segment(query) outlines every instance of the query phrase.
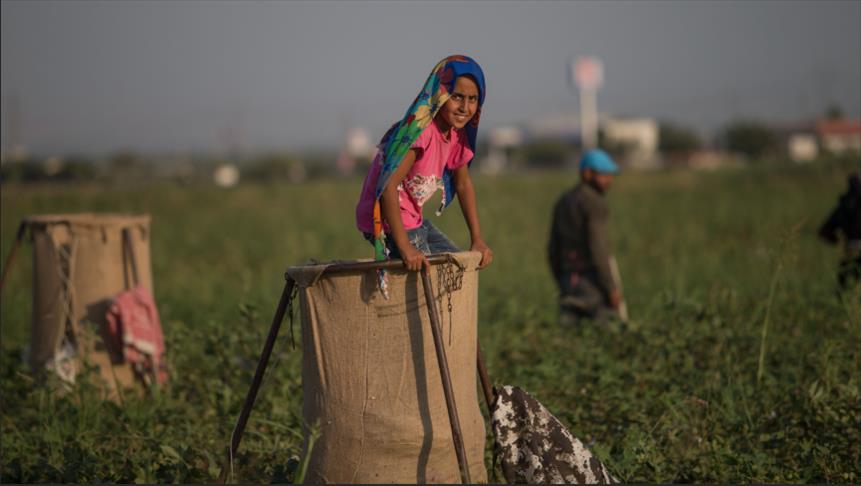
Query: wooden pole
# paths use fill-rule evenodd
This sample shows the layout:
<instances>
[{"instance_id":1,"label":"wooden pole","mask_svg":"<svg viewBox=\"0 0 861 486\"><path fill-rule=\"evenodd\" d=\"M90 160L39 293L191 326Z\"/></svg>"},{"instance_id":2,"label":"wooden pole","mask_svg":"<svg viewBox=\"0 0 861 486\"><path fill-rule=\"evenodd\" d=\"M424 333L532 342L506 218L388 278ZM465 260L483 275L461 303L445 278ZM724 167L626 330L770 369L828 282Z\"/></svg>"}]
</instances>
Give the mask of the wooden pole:
<instances>
[{"instance_id":1,"label":"wooden pole","mask_svg":"<svg viewBox=\"0 0 861 486\"><path fill-rule=\"evenodd\" d=\"M4 265L1 277L0 275L0 293L2 293L2 289L4 288L8 273L17 251L26 229L27 225L25 221L22 221L19 226L16 237L13 243Z\"/></svg>"},{"instance_id":2,"label":"wooden pole","mask_svg":"<svg viewBox=\"0 0 861 486\"><path fill-rule=\"evenodd\" d=\"M480 345L477 341L477 364L478 372L487 409L492 419L493 411L494 396L492 387L490 383L483 356Z\"/></svg>"},{"instance_id":3,"label":"wooden pole","mask_svg":"<svg viewBox=\"0 0 861 486\"><path fill-rule=\"evenodd\" d=\"M450 374L444 348L438 316L427 266L423 266L421 273L427 307L430 318L432 331L440 372L452 433L452 437L461 474L462 483L467 484L471 483L468 464L465 452L461 430L454 396L452 391Z\"/></svg>"},{"instance_id":4,"label":"wooden pole","mask_svg":"<svg viewBox=\"0 0 861 486\"><path fill-rule=\"evenodd\" d=\"M248 419L261 384L273 348L295 285L295 281L288 277L277 308L271 324L269 332L261 354L253 380L236 425L231 435L231 440L227 454L227 461L223 467L217 481L220 484L224 484L232 467L232 459L236 454Z\"/></svg>"}]
</instances>

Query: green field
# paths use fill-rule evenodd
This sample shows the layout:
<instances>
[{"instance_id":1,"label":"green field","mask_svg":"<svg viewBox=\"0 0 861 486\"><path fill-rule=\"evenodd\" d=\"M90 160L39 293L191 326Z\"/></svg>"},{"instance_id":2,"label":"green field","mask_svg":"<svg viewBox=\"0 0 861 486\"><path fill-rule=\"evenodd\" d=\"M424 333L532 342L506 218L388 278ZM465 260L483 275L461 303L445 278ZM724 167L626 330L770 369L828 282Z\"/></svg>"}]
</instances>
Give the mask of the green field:
<instances>
[{"instance_id":1,"label":"green field","mask_svg":"<svg viewBox=\"0 0 861 486\"><path fill-rule=\"evenodd\" d=\"M534 394L608 465L614 475L625 482L861 482L861 301L856 293L841 300L835 292L837 249L820 242L814 234L844 188L849 164L823 164L801 167L775 166L707 173L687 172L625 173L610 193L613 245L620 264L632 320L626 328L560 328L556 323L555 289L544 257L550 210L557 196L574 182L574 173L539 173L475 178L483 233L495 254L494 264L480 273L479 332L492 379L498 384L515 384ZM19 219L26 214L77 211L143 212L152 214L152 258L155 292L166 336L173 383L159 394L145 399L128 398L125 408L101 400L86 381L61 398L36 383L21 359L29 334L31 252L23 246L2 297L2 427L2 482L211 482L215 479L282 287L284 268L307 261L371 257L371 248L353 228L353 208L362 181L355 179L302 184L246 185L233 190L172 185L113 188L69 186L2 186L2 257L8 253ZM293 481L301 442L300 349L291 350L283 331L275 364L258 399L236 461L235 480L260 483ZM453 206L438 223L461 246L469 243L459 210Z\"/></svg>"}]
</instances>

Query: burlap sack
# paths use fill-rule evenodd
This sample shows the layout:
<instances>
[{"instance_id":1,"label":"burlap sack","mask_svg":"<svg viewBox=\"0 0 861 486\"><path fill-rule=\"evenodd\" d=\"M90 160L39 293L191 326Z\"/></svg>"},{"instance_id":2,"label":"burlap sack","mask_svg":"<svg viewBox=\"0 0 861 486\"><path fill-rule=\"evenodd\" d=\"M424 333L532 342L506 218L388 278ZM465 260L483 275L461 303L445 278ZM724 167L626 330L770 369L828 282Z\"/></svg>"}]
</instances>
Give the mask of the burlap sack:
<instances>
[{"instance_id":1,"label":"burlap sack","mask_svg":"<svg viewBox=\"0 0 861 486\"><path fill-rule=\"evenodd\" d=\"M77 214L32 216L23 220L30 232L33 246L33 305L29 362L34 369L52 367L66 379L73 379L83 358L98 366L110 396L115 399L117 382L124 387L135 382L131 367L122 361L121 350L105 347L106 320L105 316L111 300L118 293L134 285L134 277L152 291L149 239L150 219L149 215ZM74 359L60 364L56 358L61 354L64 342L75 343ZM134 256L134 273L131 253L123 243L123 229L128 229Z\"/></svg>"},{"instance_id":2,"label":"burlap sack","mask_svg":"<svg viewBox=\"0 0 861 486\"><path fill-rule=\"evenodd\" d=\"M320 434L313 446L305 481L312 483L460 483L460 477L420 274L390 270L390 300L385 300L376 288L374 271L345 274L321 274L326 265L288 268L288 274L298 283L301 303L303 358L303 416L306 423L304 457L312 430ZM487 478L484 462L485 427L478 405L476 379L478 252L465 252L452 255L463 268L462 289L450 292L452 311L448 311L448 293L440 283L436 264L431 270L451 379L472 482L484 482Z\"/></svg>"}]
</instances>

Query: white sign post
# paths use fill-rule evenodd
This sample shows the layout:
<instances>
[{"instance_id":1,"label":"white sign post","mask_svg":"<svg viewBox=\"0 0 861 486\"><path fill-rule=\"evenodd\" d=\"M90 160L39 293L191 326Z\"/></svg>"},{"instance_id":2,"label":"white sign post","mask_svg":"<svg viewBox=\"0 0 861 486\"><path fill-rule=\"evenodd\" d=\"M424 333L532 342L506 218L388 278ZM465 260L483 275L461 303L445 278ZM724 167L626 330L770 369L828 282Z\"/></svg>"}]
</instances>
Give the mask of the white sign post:
<instances>
[{"instance_id":1,"label":"white sign post","mask_svg":"<svg viewBox=\"0 0 861 486\"><path fill-rule=\"evenodd\" d=\"M571 75L579 90L582 146L585 151L597 147L598 119L596 93L603 82L603 69L602 62L597 57L580 57L571 63Z\"/></svg>"}]
</instances>

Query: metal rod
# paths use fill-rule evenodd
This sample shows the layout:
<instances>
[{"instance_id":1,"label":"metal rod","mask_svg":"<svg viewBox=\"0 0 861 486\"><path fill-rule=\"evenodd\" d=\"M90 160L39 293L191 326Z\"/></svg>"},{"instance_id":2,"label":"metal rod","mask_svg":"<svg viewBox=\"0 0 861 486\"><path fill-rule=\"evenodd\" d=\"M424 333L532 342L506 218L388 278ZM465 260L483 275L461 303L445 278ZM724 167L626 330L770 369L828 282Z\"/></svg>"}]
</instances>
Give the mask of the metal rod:
<instances>
[{"instance_id":1,"label":"metal rod","mask_svg":"<svg viewBox=\"0 0 861 486\"><path fill-rule=\"evenodd\" d=\"M0 275L0 293L2 293L2 289L4 288L8 273L24 234L27 226L25 221L22 221L19 226L16 237L13 243L4 265L1 277Z\"/></svg>"},{"instance_id":2,"label":"metal rod","mask_svg":"<svg viewBox=\"0 0 861 486\"><path fill-rule=\"evenodd\" d=\"M273 348L295 285L295 281L288 277L270 327L269 333L263 348L251 386L247 394L246 399L235 427L231 436L231 440L227 454L227 461L223 467L217 481L220 484L224 484L231 467L231 460L235 456L260 386Z\"/></svg>"},{"instance_id":3,"label":"metal rod","mask_svg":"<svg viewBox=\"0 0 861 486\"><path fill-rule=\"evenodd\" d=\"M492 419L493 413L493 408L494 398L493 389L490 382L479 342L477 342L477 367L483 393L488 412Z\"/></svg>"},{"instance_id":4,"label":"metal rod","mask_svg":"<svg viewBox=\"0 0 861 486\"><path fill-rule=\"evenodd\" d=\"M431 326L440 372L452 432L452 436L463 483L467 484L471 483L468 464L465 452L461 430L454 396L452 391L450 375L434 298L427 266L423 266L421 273L427 307L430 318Z\"/></svg>"},{"instance_id":5,"label":"metal rod","mask_svg":"<svg viewBox=\"0 0 861 486\"><path fill-rule=\"evenodd\" d=\"M323 274L357 272L362 271L384 269L405 269L402 259L392 259L383 261L374 261L347 263L338 263L329 265L323 272ZM434 265L452 261L451 255L447 254L427 255L426 259L430 265Z\"/></svg>"}]
</instances>

